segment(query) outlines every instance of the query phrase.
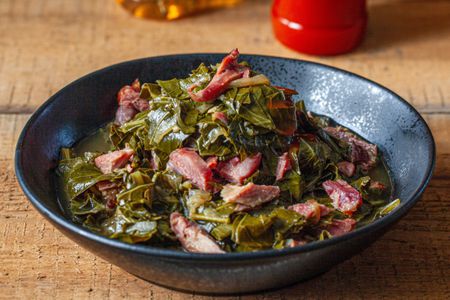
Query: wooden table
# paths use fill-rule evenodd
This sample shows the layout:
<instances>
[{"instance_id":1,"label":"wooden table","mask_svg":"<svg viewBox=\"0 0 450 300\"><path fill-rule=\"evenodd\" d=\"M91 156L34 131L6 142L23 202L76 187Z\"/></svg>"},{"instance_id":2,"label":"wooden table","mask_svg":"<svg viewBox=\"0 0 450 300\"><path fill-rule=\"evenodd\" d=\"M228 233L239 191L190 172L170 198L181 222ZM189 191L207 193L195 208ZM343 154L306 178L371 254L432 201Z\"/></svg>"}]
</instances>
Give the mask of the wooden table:
<instances>
[{"instance_id":1,"label":"wooden table","mask_svg":"<svg viewBox=\"0 0 450 300\"><path fill-rule=\"evenodd\" d=\"M74 79L93 70L121 61L141 57L174 53L197 52L224 52L238 46L242 52L273 55L313 60L350 70L379 82L391 88L413 104L422 114L432 129L437 143L437 168L433 179L423 198L403 220L370 248L318 278L278 291L242 297L247 299L330 298L405 298L450 299L450 1L428 0L369 0L370 21L367 37L362 46L349 55L323 58L300 55L283 47L273 37L269 20L270 0L248 0L241 6L170 23L140 20L130 17L110 0L67 1L63 0L0 0L0 252L0 298L79 299L89 298L94 299L109 298L202 299L207 297L179 293L147 283L87 252L62 235L39 215L25 198L16 181L13 169L13 152L18 135L32 112L52 94Z\"/></svg>"}]
</instances>

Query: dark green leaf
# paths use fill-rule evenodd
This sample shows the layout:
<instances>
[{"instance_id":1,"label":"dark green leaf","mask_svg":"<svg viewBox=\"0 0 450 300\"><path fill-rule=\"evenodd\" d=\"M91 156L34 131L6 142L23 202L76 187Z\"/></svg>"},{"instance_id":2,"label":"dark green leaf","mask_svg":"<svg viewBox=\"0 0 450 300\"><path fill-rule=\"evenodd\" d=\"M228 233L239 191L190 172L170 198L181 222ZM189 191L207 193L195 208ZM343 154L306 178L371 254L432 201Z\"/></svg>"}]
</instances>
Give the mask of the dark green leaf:
<instances>
[{"instance_id":1,"label":"dark green leaf","mask_svg":"<svg viewBox=\"0 0 450 300\"><path fill-rule=\"evenodd\" d=\"M213 122L209 122L205 123L200 123L200 130L199 128L200 136L196 142L197 148L201 156L210 156L214 155L220 157L228 156L233 153L236 154L235 146L229 136L228 132L225 127L217 123Z\"/></svg>"},{"instance_id":2,"label":"dark green leaf","mask_svg":"<svg viewBox=\"0 0 450 300\"><path fill-rule=\"evenodd\" d=\"M73 215L77 216L81 216L91 214L95 214L106 211L105 210L105 205L100 201L99 201L95 195L91 193L86 193L88 194L84 197L79 197L75 198L70 201L70 208Z\"/></svg>"},{"instance_id":3,"label":"dark green leaf","mask_svg":"<svg viewBox=\"0 0 450 300\"><path fill-rule=\"evenodd\" d=\"M63 178L67 193L67 194L70 199L74 199L74 198L93 186L97 183L101 181L106 181L114 179L117 175L113 174L104 174L93 164L88 162L86 158L77 157L76 158L65 160L60 161L59 167L58 169Z\"/></svg>"}]
</instances>

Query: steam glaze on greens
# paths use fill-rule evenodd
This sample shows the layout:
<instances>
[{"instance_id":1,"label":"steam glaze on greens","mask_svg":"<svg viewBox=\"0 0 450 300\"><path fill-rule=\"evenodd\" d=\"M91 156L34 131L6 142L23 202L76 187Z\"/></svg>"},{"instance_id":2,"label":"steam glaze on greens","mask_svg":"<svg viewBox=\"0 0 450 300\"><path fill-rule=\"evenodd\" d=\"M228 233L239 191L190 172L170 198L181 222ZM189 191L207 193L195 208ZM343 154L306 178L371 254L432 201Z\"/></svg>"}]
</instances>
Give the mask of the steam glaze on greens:
<instances>
[{"instance_id":1,"label":"steam glaze on greens","mask_svg":"<svg viewBox=\"0 0 450 300\"><path fill-rule=\"evenodd\" d=\"M304 103L295 99L297 92L288 88L273 86L265 76L256 72L247 63L238 63L239 52L235 49L220 64L211 66L201 65L186 78L140 84L138 80L118 91L118 108L115 121L72 149L62 149L58 172L64 197L75 222L99 234L129 243L138 243L193 252L210 253L240 252L294 247L344 234L386 215L399 204L399 200L390 201L390 182L376 146L365 141L347 129L333 124L329 119L314 115L306 110Z\"/></svg>"}]
</instances>

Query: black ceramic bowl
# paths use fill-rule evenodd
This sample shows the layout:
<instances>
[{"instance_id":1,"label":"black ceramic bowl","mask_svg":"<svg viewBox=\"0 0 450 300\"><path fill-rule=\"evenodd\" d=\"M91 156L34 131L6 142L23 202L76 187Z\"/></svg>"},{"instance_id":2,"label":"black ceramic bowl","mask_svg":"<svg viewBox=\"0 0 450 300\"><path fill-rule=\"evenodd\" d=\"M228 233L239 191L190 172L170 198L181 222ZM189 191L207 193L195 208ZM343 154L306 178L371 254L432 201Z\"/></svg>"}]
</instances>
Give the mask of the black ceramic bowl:
<instances>
[{"instance_id":1,"label":"black ceramic bowl","mask_svg":"<svg viewBox=\"0 0 450 300\"><path fill-rule=\"evenodd\" d=\"M252 253L206 254L194 254L140 245L131 245L97 235L71 222L59 207L52 178L53 171L57 164L60 147L69 147L113 118L116 107L116 93L121 87L137 78L144 82L185 76L202 62L210 64L219 62L225 54L187 54L140 59L115 65L92 73L70 84L57 93L35 112L24 128L17 145L15 163L17 178L25 194L40 213L68 237L90 251L131 273L154 283L180 290L219 294L241 293L272 289L310 278L347 259L369 245L404 215L416 203L423 192L432 174L435 158L435 147L432 135L425 122L413 107L391 91L371 81L341 70L318 64L304 61L244 54L241 59L248 61L254 69L267 74L274 84L293 88L299 91L299 98L304 99L309 110L319 114L328 116L379 146L384 155L393 181L394 197L402 200L400 206L394 212L372 224L340 237L283 250L269 250Z\"/></svg>"}]
</instances>

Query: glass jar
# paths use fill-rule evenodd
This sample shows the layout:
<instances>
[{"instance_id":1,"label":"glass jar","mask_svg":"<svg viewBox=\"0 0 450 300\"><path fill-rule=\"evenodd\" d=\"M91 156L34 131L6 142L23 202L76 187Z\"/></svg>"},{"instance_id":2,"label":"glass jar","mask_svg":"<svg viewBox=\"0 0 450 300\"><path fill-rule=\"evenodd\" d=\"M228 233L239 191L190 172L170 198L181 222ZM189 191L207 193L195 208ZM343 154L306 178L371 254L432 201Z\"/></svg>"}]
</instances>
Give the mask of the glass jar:
<instances>
[{"instance_id":1,"label":"glass jar","mask_svg":"<svg viewBox=\"0 0 450 300\"><path fill-rule=\"evenodd\" d=\"M137 17L146 18L171 20L201 12L208 10L232 6L242 1L243 0L116 0L116 2L123 6L127 10Z\"/></svg>"}]
</instances>

